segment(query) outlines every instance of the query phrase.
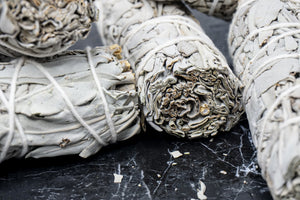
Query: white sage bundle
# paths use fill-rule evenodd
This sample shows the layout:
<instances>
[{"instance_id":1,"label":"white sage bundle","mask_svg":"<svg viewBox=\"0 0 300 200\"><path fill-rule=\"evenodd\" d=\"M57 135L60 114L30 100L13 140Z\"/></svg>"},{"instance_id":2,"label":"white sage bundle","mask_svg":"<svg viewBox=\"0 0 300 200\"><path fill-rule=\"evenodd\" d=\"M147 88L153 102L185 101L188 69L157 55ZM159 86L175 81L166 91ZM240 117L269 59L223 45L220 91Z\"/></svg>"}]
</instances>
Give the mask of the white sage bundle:
<instances>
[{"instance_id":1,"label":"white sage bundle","mask_svg":"<svg viewBox=\"0 0 300 200\"><path fill-rule=\"evenodd\" d=\"M228 40L235 67L235 70L244 84L245 88L243 96L247 115L254 142L257 148L258 160L262 170L262 173L268 184L274 199L287 199L291 200L300 199L300 83L300 2L295 0L245 0L240 2L236 15L234 16Z\"/></svg>"},{"instance_id":2,"label":"white sage bundle","mask_svg":"<svg viewBox=\"0 0 300 200\"><path fill-rule=\"evenodd\" d=\"M128 139L140 131L138 101L135 89L135 79L127 61L118 60L113 54L118 54L118 50L114 50L107 47L101 47L82 51L70 51L52 58L36 60L21 58L5 63L0 63L1 70L0 77L0 112L0 161L14 157L50 157L73 154L78 154L82 157L87 157L96 153L104 146L114 142Z\"/></svg>"},{"instance_id":3,"label":"white sage bundle","mask_svg":"<svg viewBox=\"0 0 300 200\"><path fill-rule=\"evenodd\" d=\"M173 3L182 1L192 8L197 10L203 13L210 15L227 20L231 19L235 11L238 4L238 0L154 0L158 2Z\"/></svg>"},{"instance_id":4,"label":"white sage bundle","mask_svg":"<svg viewBox=\"0 0 300 200\"><path fill-rule=\"evenodd\" d=\"M184 12L176 5L167 5L153 1L110 0L112 1L96 1L96 4L103 14L98 24L104 43L117 43L121 45L124 51L124 56L130 63L135 71L140 102L143 108L143 113L148 123L158 131L165 131L176 136L192 138L213 136L219 131L227 131L238 121L244 109L241 103L241 85L228 66L225 59L199 26L191 17L185 16Z\"/></svg>"},{"instance_id":5,"label":"white sage bundle","mask_svg":"<svg viewBox=\"0 0 300 200\"><path fill-rule=\"evenodd\" d=\"M22 55L26 55L36 57L42 57L51 56L63 51L68 48L80 39L86 38L91 28L91 23L97 19L97 11L93 5L93 0L26 0L0 0L0 53L12 57Z\"/></svg>"}]
</instances>

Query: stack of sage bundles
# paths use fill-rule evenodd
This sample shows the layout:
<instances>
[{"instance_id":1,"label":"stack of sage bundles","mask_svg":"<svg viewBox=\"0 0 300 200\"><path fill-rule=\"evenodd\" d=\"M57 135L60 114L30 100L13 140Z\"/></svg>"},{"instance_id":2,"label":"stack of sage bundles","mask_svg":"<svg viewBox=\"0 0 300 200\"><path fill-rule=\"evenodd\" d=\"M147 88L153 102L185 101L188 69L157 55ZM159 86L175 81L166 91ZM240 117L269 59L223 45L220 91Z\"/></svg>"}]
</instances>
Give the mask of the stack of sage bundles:
<instances>
[{"instance_id":1,"label":"stack of sage bundles","mask_svg":"<svg viewBox=\"0 0 300 200\"><path fill-rule=\"evenodd\" d=\"M95 1L102 12L98 26L104 42L109 43L117 43L121 45L124 51L124 56L130 63L135 71L139 96L145 118L158 131L165 131L176 136L192 138L213 136L219 131L228 131L239 119L243 111L241 103L241 85L228 66L225 59L206 35L198 24L190 17L186 15L179 4L166 4L150 1L112 0L108 1Z\"/></svg>"},{"instance_id":2,"label":"stack of sage bundles","mask_svg":"<svg viewBox=\"0 0 300 200\"><path fill-rule=\"evenodd\" d=\"M8 158L22 156L39 158L40 157L49 157L72 154L78 154L82 157L87 157L99 151L101 147L117 141L124 140L138 133L140 129L139 120L139 112L137 104L137 95L135 91L135 78L129 67L128 62L119 60L112 54L117 52L107 47L91 49L85 51L72 51L49 58L42 59L37 62L31 59L19 58L7 63L1 63L0 80L0 108L1 112L0 119L0 162Z\"/></svg>"},{"instance_id":3,"label":"stack of sage bundles","mask_svg":"<svg viewBox=\"0 0 300 200\"><path fill-rule=\"evenodd\" d=\"M262 173L268 184L274 199L300 199L300 83L300 2L295 0L274 0L270 1L262 0L245 0L240 2L237 12L233 20L229 37L229 43L235 66L235 70L244 84L245 88L243 97L245 102L246 110L254 142L257 148L258 161L262 169Z\"/></svg>"},{"instance_id":4,"label":"stack of sage bundles","mask_svg":"<svg viewBox=\"0 0 300 200\"><path fill-rule=\"evenodd\" d=\"M232 16L235 11L238 4L238 0L156 0L154 1L169 3L179 2L182 1L187 5L201 12L206 14L215 16L226 20L231 20Z\"/></svg>"},{"instance_id":5,"label":"stack of sage bundles","mask_svg":"<svg viewBox=\"0 0 300 200\"><path fill-rule=\"evenodd\" d=\"M67 49L77 41L86 37L90 30L92 22L96 20L98 16L92 0L25 0L0 0L0 53L13 57L21 55L27 55L35 57L42 57L54 55Z\"/></svg>"}]
</instances>

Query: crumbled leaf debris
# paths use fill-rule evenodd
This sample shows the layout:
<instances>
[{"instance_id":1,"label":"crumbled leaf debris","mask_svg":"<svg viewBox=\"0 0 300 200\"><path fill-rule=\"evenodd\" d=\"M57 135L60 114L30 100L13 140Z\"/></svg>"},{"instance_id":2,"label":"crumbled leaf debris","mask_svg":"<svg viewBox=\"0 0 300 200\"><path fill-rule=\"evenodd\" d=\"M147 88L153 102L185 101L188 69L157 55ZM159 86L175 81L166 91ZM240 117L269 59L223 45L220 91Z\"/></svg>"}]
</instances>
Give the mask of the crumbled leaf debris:
<instances>
[{"instance_id":1,"label":"crumbled leaf debris","mask_svg":"<svg viewBox=\"0 0 300 200\"><path fill-rule=\"evenodd\" d=\"M204 194L206 190L206 185L201 181L199 181L200 187L200 189L197 189L197 196L199 200L207 200L207 196Z\"/></svg>"},{"instance_id":2,"label":"crumbled leaf debris","mask_svg":"<svg viewBox=\"0 0 300 200\"><path fill-rule=\"evenodd\" d=\"M114 173L113 176L114 174L114 183L121 183L123 178L123 175Z\"/></svg>"},{"instance_id":3,"label":"crumbled leaf debris","mask_svg":"<svg viewBox=\"0 0 300 200\"><path fill-rule=\"evenodd\" d=\"M174 159L181 157L183 155L180 151L176 150L177 151L170 152L170 153Z\"/></svg>"},{"instance_id":4,"label":"crumbled leaf debris","mask_svg":"<svg viewBox=\"0 0 300 200\"><path fill-rule=\"evenodd\" d=\"M228 173L224 170L221 170L220 173L226 175Z\"/></svg>"}]
</instances>

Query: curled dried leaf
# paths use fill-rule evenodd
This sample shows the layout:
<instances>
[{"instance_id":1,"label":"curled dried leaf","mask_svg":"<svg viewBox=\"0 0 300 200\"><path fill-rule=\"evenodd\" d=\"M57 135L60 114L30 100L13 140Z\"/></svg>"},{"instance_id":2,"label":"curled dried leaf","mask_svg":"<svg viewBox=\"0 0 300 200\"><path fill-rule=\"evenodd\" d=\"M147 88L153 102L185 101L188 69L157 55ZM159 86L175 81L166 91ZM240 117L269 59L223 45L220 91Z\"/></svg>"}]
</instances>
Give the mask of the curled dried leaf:
<instances>
[{"instance_id":1,"label":"curled dried leaf","mask_svg":"<svg viewBox=\"0 0 300 200\"><path fill-rule=\"evenodd\" d=\"M0 20L0 52L5 55L13 57L23 54L34 57L39 57L52 56L67 49L80 39L86 38L91 28L91 23L97 20L98 16L98 12L93 5L93 0L42 0L44 1L34 0L29 1L25 0L0 0L0 11L1 15Z\"/></svg>"}]
</instances>

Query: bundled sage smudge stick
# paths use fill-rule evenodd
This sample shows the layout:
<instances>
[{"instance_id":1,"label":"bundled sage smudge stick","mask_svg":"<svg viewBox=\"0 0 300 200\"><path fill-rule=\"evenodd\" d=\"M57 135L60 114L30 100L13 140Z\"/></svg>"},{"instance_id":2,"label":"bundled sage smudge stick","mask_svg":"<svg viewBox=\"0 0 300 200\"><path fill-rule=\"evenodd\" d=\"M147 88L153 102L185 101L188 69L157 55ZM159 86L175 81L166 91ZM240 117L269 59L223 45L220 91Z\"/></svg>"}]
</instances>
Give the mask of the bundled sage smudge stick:
<instances>
[{"instance_id":1,"label":"bundled sage smudge stick","mask_svg":"<svg viewBox=\"0 0 300 200\"><path fill-rule=\"evenodd\" d=\"M103 15L98 24L104 42L121 44L124 51L124 56L131 64L136 74L137 84L140 101L143 107L143 113L148 123L158 131L165 131L176 136L192 138L213 136L219 131L228 131L239 119L243 111L241 103L241 86L239 81L234 75L227 64L225 59L206 35L198 24L190 17L186 16L180 5L167 5L153 1L112 0L110 1L96 1L96 5L101 10Z\"/></svg>"},{"instance_id":2,"label":"bundled sage smudge stick","mask_svg":"<svg viewBox=\"0 0 300 200\"><path fill-rule=\"evenodd\" d=\"M0 0L0 53L13 57L21 55L26 55L36 57L42 57L51 56L63 51L68 48L80 39L86 38L91 28L91 23L97 19L98 15L97 11L93 5L93 0Z\"/></svg>"},{"instance_id":3,"label":"bundled sage smudge stick","mask_svg":"<svg viewBox=\"0 0 300 200\"><path fill-rule=\"evenodd\" d=\"M231 19L235 11L238 4L238 0L154 0L158 2L171 3L180 2L180 1L185 3L192 8L197 10L203 13L227 20Z\"/></svg>"},{"instance_id":4,"label":"bundled sage smudge stick","mask_svg":"<svg viewBox=\"0 0 300 200\"><path fill-rule=\"evenodd\" d=\"M274 199L287 199L291 200L300 199L300 2L295 0L274 0L270 1L262 0L245 0L240 2L237 12L233 20L229 36L229 44L233 58L236 72L245 85L244 96L245 105L250 127L255 145L257 146L258 161L262 169L262 173L268 184Z\"/></svg>"},{"instance_id":5,"label":"bundled sage smudge stick","mask_svg":"<svg viewBox=\"0 0 300 200\"><path fill-rule=\"evenodd\" d=\"M138 102L135 87L135 79L127 61L118 60L115 56L119 56L120 48L113 46L117 48L107 47L88 49L84 51L70 51L54 57L36 60L21 58L5 63L0 63L0 112L0 161L14 157L32 157L36 158L57 156L73 154L78 154L82 157L87 157L98 152L102 147L114 142L128 139L140 131Z\"/></svg>"}]
</instances>

